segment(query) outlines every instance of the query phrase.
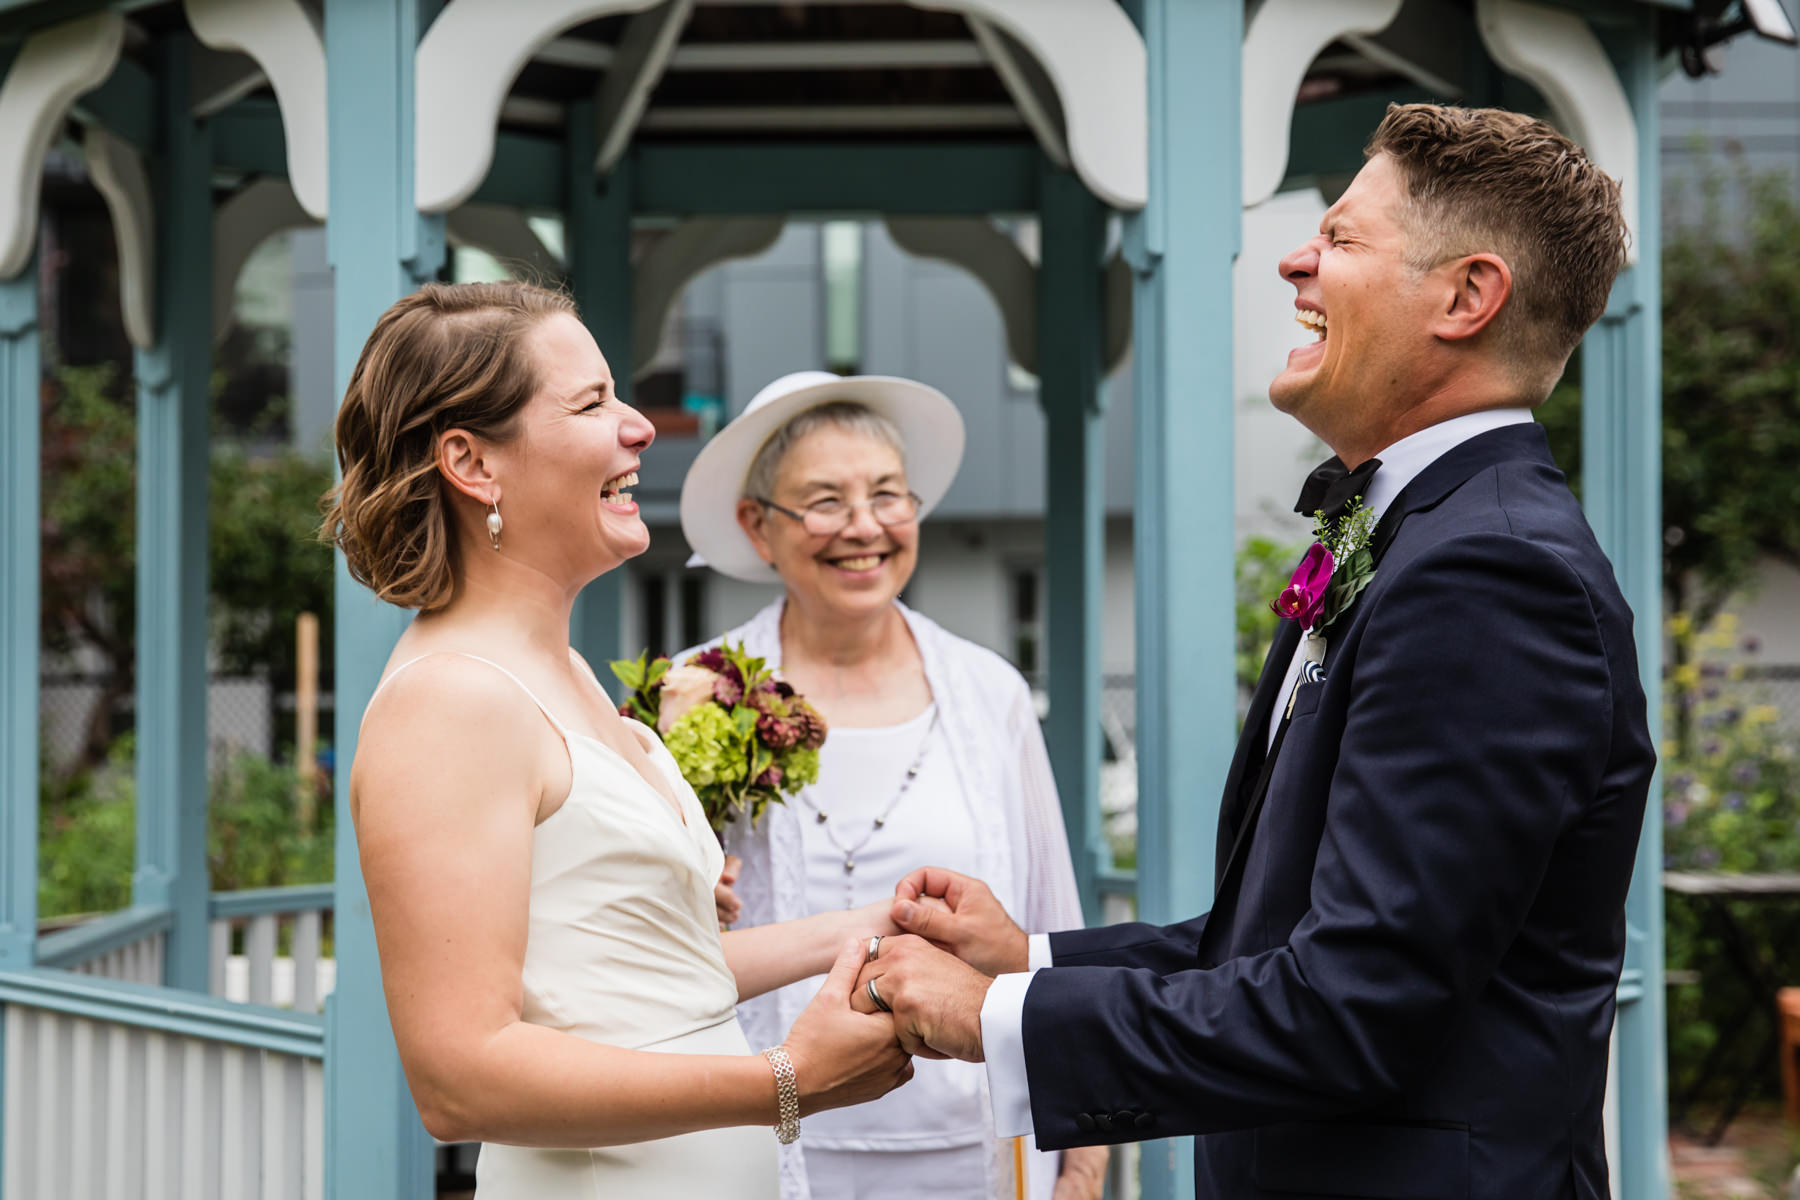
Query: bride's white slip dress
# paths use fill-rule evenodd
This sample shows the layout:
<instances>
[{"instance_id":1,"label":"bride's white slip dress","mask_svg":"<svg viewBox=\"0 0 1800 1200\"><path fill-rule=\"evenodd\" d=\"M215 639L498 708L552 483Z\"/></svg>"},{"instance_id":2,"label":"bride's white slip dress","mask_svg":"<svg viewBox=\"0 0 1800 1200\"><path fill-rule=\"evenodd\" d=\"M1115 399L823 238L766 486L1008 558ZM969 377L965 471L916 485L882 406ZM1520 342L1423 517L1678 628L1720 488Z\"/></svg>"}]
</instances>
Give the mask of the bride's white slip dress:
<instances>
[{"instance_id":1,"label":"bride's white slip dress","mask_svg":"<svg viewBox=\"0 0 1800 1200\"><path fill-rule=\"evenodd\" d=\"M723 956L713 894L724 856L696 798L657 735L637 721L625 720L680 802L681 814L626 759L602 742L569 729L510 671L484 658L463 654L503 674L528 695L567 744L573 778L568 798L534 830L528 940L523 967L523 1020L607 1045L658 1053L748 1055L751 1051L736 1018L737 987ZM558 1150L483 1143L476 1171L478 1200L778 1200L776 1141L771 1127L728 1127L627 1145ZM389 680L420 659L396 667Z\"/></svg>"}]
</instances>

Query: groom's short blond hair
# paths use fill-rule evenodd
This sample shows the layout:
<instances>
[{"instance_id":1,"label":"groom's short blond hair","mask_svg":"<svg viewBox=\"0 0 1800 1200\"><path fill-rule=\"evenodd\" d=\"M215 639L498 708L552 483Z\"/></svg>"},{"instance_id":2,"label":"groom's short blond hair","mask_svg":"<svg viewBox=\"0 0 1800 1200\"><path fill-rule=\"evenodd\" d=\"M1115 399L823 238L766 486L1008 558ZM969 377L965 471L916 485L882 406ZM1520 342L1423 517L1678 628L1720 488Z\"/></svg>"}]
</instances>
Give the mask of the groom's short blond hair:
<instances>
[{"instance_id":1,"label":"groom's short blond hair","mask_svg":"<svg viewBox=\"0 0 1800 1200\"><path fill-rule=\"evenodd\" d=\"M1423 272L1454 258L1481 252L1497 253L1513 272L1513 295L1494 325L1499 344L1524 374L1542 378L1546 394L1584 333L1602 315L1615 278L1625 262L1629 236L1622 214L1619 184L1598 168L1580 147L1542 121L1510 111L1420 104L1392 105L1365 149L1365 156L1387 155L1400 170L1410 201L1403 215L1412 265Z\"/></svg>"}]
</instances>

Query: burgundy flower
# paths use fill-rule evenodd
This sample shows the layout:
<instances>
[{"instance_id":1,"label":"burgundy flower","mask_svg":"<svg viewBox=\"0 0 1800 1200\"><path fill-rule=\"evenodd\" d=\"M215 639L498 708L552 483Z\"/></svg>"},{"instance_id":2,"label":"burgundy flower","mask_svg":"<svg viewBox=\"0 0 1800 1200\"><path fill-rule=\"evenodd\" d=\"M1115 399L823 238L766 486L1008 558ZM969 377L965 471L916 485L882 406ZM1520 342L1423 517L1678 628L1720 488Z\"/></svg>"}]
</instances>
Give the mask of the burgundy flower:
<instances>
[{"instance_id":1,"label":"burgundy flower","mask_svg":"<svg viewBox=\"0 0 1800 1200\"><path fill-rule=\"evenodd\" d=\"M788 699L793 697L796 693L794 688L783 680L776 679L770 681L773 685L773 689L778 696L783 699Z\"/></svg>"},{"instance_id":2,"label":"burgundy flower","mask_svg":"<svg viewBox=\"0 0 1800 1200\"><path fill-rule=\"evenodd\" d=\"M807 732L804 723L791 718L786 719L776 716L761 716L756 723L759 739L772 750L785 751L799 744Z\"/></svg>"},{"instance_id":3,"label":"burgundy flower","mask_svg":"<svg viewBox=\"0 0 1800 1200\"><path fill-rule=\"evenodd\" d=\"M1308 550L1290 580L1289 584L1271 605L1272 611L1285 618L1295 621L1309 630L1316 621L1323 606L1335 564L1330 550L1321 543L1314 543Z\"/></svg>"},{"instance_id":4,"label":"burgundy flower","mask_svg":"<svg viewBox=\"0 0 1800 1200\"><path fill-rule=\"evenodd\" d=\"M816 750L822 745L826 738L828 730L826 722L819 712L803 700L794 700L793 705L793 718L796 723L803 725L805 730L800 743L806 749Z\"/></svg>"},{"instance_id":5,"label":"burgundy flower","mask_svg":"<svg viewBox=\"0 0 1800 1200\"><path fill-rule=\"evenodd\" d=\"M731 674L721 674L714 680L713 697L716 702L728 709L742 701L744 697L741 676L735 677Z\"/></svg>"},{"instance_id":6,"label":"burgundy flower","mask_svg":"<svg viewBox=\"0 0 1800 1200\"><path fill-rule=\"evenodd\" d=\"M635 714L629 704L621 704L618 708L619 716L629 718L634 717Z\"/></svg>"},{"instance_id":7,"label":"burgundy flower","mask_svg":"<svg viewBox=\"0 0 1800 1200\"><path fill-rule=\"evenodd\" d=\"M723 673L727 665L727 661L722 651L716 647L700 653L690 658L688 665L699 666L716 673Z\"/></svg>"}]
</instances>

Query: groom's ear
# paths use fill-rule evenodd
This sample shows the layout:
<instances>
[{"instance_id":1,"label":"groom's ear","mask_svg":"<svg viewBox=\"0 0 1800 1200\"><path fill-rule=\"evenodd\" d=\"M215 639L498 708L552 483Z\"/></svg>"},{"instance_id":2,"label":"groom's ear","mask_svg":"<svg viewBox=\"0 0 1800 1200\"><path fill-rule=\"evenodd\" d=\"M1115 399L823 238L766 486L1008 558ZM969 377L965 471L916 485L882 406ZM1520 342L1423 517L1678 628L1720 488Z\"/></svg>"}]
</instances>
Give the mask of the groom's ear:
<instances>
[{"instance_id":1,"label":"groom's ear","mask_svg":"<svg viewBox=\"0 0 1800 1200\"><path fill-rule=\"evenodd\" d=\"M1484 252L1453 260L1439 268L1444 284L1441 306L1430 322L1430 332L1445 341L1462 341L1474 337L1489 327L1509 302L1513 287L1512 273L1505 260L1496 254Z\"/></svg>"}]
</instances>

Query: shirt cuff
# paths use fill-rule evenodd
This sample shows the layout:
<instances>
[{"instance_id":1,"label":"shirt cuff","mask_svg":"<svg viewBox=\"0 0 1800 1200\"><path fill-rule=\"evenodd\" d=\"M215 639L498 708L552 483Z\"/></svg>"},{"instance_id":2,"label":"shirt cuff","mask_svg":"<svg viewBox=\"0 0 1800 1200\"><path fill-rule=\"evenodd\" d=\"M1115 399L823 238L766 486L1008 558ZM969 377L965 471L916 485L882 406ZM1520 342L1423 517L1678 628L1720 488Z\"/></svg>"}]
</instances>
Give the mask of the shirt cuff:
<instances>
[{"instance_id":1,"label":"shirt cuff","mask_svg":"<svg viewBox=\"0 0 1800 1200\"><path fill-rule=\"evenodd\" d=\"M989 988L980 1013L984 1057L997 1138L1011 1138L1034 1133L1022 1032L1023 1001L1036 971L998 975Z\"/></svg>"},{"instance_id":2,"label":"shirt cuff","mask_svg":"<svg viewBox=\"0 0 1800 1200\"><path fill-rule=\"evenodd\" d=\"M1033 972L1053 965L1053 955L1050 944L1050 935L1045 933L1028 935L1028 971Z\"/></svg>"}]
</instances>

